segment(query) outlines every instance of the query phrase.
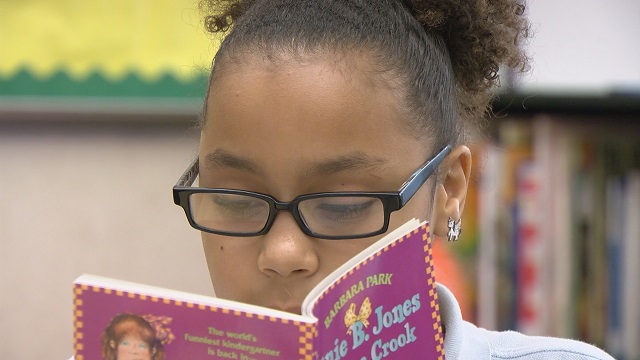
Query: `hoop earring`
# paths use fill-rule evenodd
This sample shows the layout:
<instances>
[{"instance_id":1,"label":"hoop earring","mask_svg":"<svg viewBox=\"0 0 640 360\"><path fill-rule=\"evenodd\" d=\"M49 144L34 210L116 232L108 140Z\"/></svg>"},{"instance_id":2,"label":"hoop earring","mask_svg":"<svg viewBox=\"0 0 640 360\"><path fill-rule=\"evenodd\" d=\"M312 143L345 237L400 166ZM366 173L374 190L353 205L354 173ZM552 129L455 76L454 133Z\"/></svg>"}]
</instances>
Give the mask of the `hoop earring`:
<instances>
[{"instance_id":1,"label":"hoop earring","mask_svg":"<svg viewBox=\"0 0 640 360\"><path fill-rule=\"evenodd\" d=\"M458 241L459 238L461 234L461 219L456 220L455 222L453 218L449 217L447 224L448 230L447 235L447 239L449 242L454 241Z\"/></svg>"}]
</instances>

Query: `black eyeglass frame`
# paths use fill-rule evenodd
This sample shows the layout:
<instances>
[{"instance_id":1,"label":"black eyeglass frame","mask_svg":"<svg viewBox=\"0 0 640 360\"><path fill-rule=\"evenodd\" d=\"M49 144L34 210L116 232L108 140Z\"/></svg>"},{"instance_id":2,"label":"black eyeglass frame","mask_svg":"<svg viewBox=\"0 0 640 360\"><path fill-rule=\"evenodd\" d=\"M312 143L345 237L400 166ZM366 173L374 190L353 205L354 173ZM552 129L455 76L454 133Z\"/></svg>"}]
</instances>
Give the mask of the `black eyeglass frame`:
<instances>
[{"instance_id":1,"label":"black eyeglass frame","mask_svg":"<svg viewBox=\"0 0 640 360\"><path fill-rule=\"evenodd\" d=\"M189 224L195 229L219 235L239 237L247 237L263 235L269 231L279 210L291 212L299 227L306 235L327 240L342 240L364 238L385 233L388 229L391 213L401 209L414 196L417 191L435 171L442 161L451 152L451 146L447 145L434 156L413 173L397 192L325 192L300 195L289 202L281 202L272 196L262 193L236 189L191 187L199 173L199 160L198 156L180 178L173 188L173 195L174 203L183 208ZM377 198L382 202L384 211L384 224L379 230L368 233L342 236L330 236L316 233L310 230L299 212L298 205L301 201L322 197L364 197ZM243 233L219 231L198 225L194 220L189 203L189 197L196 193L211 193L234 194L252 197L264 200L269 204L269 215L263 228L257 232Z\"/></svg>"}]
</instances>

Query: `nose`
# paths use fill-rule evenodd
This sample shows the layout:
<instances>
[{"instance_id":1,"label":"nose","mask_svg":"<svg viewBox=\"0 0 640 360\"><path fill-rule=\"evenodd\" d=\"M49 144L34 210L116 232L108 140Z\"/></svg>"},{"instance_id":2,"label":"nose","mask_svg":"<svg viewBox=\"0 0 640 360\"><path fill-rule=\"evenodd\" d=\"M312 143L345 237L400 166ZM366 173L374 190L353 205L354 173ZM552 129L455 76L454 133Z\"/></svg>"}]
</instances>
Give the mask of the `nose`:
<instances>
[{"instance_id":1,"label":"nose","mask_svg":"<svg viewBox=\"0 0 640 360\"><path fill-rule=\"evenodd\" d=\"M310 276L316 273L319 265L319 261L314 242L317 240L304 234L290 212L279 212L272 226L267 234L263 235L262 247L258 259L258 265L261 271L269 276L275 276L285 278Z\"/></svg>"}]
</instances>

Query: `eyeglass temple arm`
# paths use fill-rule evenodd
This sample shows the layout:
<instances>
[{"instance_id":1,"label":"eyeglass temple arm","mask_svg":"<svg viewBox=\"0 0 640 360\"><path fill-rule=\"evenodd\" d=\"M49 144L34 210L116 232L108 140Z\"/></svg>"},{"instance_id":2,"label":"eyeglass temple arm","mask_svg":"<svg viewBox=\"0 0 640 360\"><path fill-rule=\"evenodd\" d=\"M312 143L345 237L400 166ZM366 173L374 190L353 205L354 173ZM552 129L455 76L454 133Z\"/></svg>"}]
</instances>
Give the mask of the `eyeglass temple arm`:
<instances>
[{"instance_id":1,"label":"eyeglass temple arm","mask_svg":"<svg viewBox=\"0 0 640 360\"><path fill-rule=\"evenodd\" d=\"M177 182L175 186L191 186L194 182L199 173L199 157L196 157L191 164Z\"/></svg>"},{"instance_id":2,"label":"eyeglass temple arm","mask_svg":"<svg viewBox=\"0 0 640 360\"><path fill-rule=\"evenodd\" d=\"M402 186L399 192L401 199L401 206L404 206L407 202L427 180L444 159L451 151L451 146L447 145L433 158L413 173L409 179Z\"/></svg>"}]
</instances>

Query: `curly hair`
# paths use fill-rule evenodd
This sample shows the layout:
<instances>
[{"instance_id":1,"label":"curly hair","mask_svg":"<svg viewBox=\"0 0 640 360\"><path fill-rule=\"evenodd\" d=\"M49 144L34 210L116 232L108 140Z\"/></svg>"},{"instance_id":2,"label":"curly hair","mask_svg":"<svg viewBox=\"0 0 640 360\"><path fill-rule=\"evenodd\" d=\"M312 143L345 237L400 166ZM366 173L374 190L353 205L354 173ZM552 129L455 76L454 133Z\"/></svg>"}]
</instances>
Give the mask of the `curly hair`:
<instances>
[{"instance_id":1,"label":"curly hair","mask_svg":"<svg viewBox=\"0 0 640 360\"><path fill-rule=\"evenodd\" d=\"M359 50L367 51L374 56L380 69L391 74L389 78L403 85L405 103L416 124L434 134L437 143L458 143L466 127L466 121L474 123L484 118L489 108L493 88L499 81L498 70L502 64L518 71L527 71L529 59L519 46L530 36L530 26L524 14L526 7L518 0L296 0L200 0L200 7L205 13L204 25L209 32L227 34L215 58L210 82L215 81L215 75L228 59L251 52L261 51L269 58L288 52L295 54L313 53L323 50L346 53Z\"/></svg>"}]
</instances>

